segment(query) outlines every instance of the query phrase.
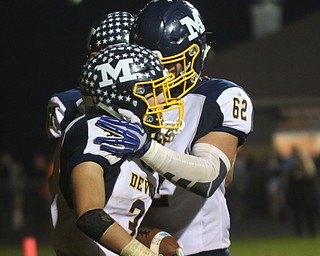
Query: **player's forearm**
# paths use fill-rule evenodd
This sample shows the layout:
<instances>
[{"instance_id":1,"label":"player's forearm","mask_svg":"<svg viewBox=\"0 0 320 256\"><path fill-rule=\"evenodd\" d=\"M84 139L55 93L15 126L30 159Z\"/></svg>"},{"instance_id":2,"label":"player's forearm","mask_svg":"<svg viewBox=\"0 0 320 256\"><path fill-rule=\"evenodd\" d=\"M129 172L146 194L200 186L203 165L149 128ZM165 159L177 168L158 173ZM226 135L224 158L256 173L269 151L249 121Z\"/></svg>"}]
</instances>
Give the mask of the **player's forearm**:
<instances>
[{"instance_id":1,"label":"player's forearm","mask_svg":"<svg viewBox=\"0 0 320 256\"><path fill-rule=\"evenodd\" d=\"M216 189L223 180L227 172L230 168L230 162L223 152L217 148L209 144L203 143L197 143L193 148L192 155L188 155L183 153L179 153L163 146L157 142L153 141L150 148L141 159L142 160L157 172L174 183L190 190L202 196L207 197L211 196Z\"/></svg>"},{"instance_id":2,"label":"player's forearm","mask_svg":"<svg viewBox=\"0 0 320 256\"><path fill-rule=\"evenodd\" d=\"M124 247L131 241L132 237L116 222L109 228L105 232L98 241L100 244L114 252L118 254L119 254Z\"/></svg>"},{"instance_id":3,"label":"player's forearm","mask_svg":"<svg viewBox=\"0 0 320 256\"><path fill-rule=\"evenodd\" d=\"M77 227L84 233L89 237L97 242L106 248L112 251L117 254L124 256L157 256L156 254L135 239L132 238L124 228L120 225L109 215L102 209L94 209L86 212L81 215L78 219L76 223Z\"/></svg>"},{"instance_id":4,"label":"player's forearm","mask_svg":"<svg viewBox=\"0 0 320 256\"><path fill-rule=\"evenodd\" d=\"M103 235L99 240L99 243L104 246L116 253L123 256L157 256L148 248L135 239L132 238L118 223L114 223Z\"/></svg>"}]
</instances>

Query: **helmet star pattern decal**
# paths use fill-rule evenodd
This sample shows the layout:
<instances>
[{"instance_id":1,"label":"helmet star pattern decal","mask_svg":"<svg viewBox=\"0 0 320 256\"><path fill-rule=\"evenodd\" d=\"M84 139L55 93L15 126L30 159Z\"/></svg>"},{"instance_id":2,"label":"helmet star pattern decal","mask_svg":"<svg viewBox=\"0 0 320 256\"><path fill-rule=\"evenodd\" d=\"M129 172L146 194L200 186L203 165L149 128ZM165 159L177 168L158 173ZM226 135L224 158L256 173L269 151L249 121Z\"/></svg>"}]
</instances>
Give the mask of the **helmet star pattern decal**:
<instances>
[{"instance_id":1,"label":"helmet star pattern decal","mask_svg":"<svg viewBox=\"0 0 320 256\"><path fill-rule=\"evenodd\" d=\"M129 36L131 28L135 19L133 15L129 12L115 11L117 12L110 13L103 17L98 24L92 28L91 34L89 38L89 47L88 45L89 50L94 52L102 49L110 45L124 43L129 43Z\"/></svg>"},{"instance_id":2,"label":"helmet star pattern decal","mask_svg":"<svg viewBox=\"0 0 320 256\"><path fill-rule=\"evenodd\" d=\"M148 52L145 48L129 45L116 46L118 47L107 48L97 53L96 57L88 61L84 68L80 82L89 85L86 89L91 95L96 95L98 102L103 102L110 105L114 100L128 102L137 107L137 102L129 95L124 95L122 90L118 90L114 83L120 83L120 79L124 77L119 75L114 81L113 84L110 84L112 92L108 91L96 86L103 75L94 74L88 70L97 69L98 64L109 63L114 64L115 68L118 60L126 58L132 58L133 62L129 64L131 71L136 75L131 78L134 80L147 81L156 76L158 72L162 73L162 65L158 58L149 51Z\"/></svg>"}]
</instances>

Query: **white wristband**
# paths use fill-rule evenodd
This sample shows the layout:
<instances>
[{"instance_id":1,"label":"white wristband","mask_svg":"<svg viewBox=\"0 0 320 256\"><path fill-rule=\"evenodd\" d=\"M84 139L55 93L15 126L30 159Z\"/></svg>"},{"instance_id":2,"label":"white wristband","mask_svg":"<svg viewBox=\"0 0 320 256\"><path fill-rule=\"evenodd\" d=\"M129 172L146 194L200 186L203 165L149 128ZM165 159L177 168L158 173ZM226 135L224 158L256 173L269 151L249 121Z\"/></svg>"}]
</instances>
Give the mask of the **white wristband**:
<instances>
[{"instance_id":1,"label":"white wristband","mask_svg":"<svg viewBox=\"0 0 320 256\"><path fill-rule=\"evenodd\" d=\"M151 250L145 246L137 240L136 239L132 239L122 250L120 254L122 256L157 256L159 255L155 253Z\"/></svg>"}]
</instances>

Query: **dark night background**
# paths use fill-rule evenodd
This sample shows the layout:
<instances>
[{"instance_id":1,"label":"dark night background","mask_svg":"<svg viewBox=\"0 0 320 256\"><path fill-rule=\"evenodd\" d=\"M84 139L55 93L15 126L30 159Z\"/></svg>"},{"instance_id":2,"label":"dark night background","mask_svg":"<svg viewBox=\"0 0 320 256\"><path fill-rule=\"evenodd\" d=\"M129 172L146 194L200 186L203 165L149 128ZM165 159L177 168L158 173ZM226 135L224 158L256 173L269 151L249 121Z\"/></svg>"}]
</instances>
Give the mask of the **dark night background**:
<instances>
[{"instance_id":1,"label":"dark night background","mask_svg":"<svg viewBox=\"0 0 320 256\"><path fill-rule=\"evenodd\" d=\"M1 65L1 83L2 87L1 102L1 139L0 146L2 151L9 150L16 158L26 162L37 152L43 152L49 155L51 150L45 134L46 105L52 94L61 91L77 86L79 73L85 60L85 46L87 36L90 26L96 18L106 13L117 10L123 10L136 13L149 1L137 0L119 0L115 1L99 0L84 0L80 5L74 6L62 0L3 0L1 4L1 48L2 52ZM216 55L234 45L251 37L249 7L254 1L246 0L190 0L199 10L203 17L208 31L213 31ZM312 12L320 7L320 0L282 0L284 24L289 23L302 16Z\"/></svg>"}]
</instances>

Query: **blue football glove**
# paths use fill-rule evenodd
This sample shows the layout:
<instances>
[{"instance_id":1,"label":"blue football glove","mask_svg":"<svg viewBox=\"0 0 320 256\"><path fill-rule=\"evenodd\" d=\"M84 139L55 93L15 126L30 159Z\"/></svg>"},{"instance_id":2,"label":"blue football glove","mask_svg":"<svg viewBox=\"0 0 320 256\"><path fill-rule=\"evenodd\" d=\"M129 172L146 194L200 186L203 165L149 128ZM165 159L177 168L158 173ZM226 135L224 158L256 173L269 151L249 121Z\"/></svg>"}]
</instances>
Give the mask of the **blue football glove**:
<instances>
[{"instance_id":1,"label":"blue football glove","mask_svg":"<svg viewBox=\"0 0 320 256\"><path fill-rule=\"evenodd\" d=\"M133 157L142 157L149 148L151 144L151 139L142 127L139 119L135 115L135 118L130 118L130 121L108 116L101 116L99 120L98 120L95 125L112 134L105 137L99 137L95 138L95 143L99 144L101 150L113 153L119 155Z\"/></svg>"}]
</instances>

